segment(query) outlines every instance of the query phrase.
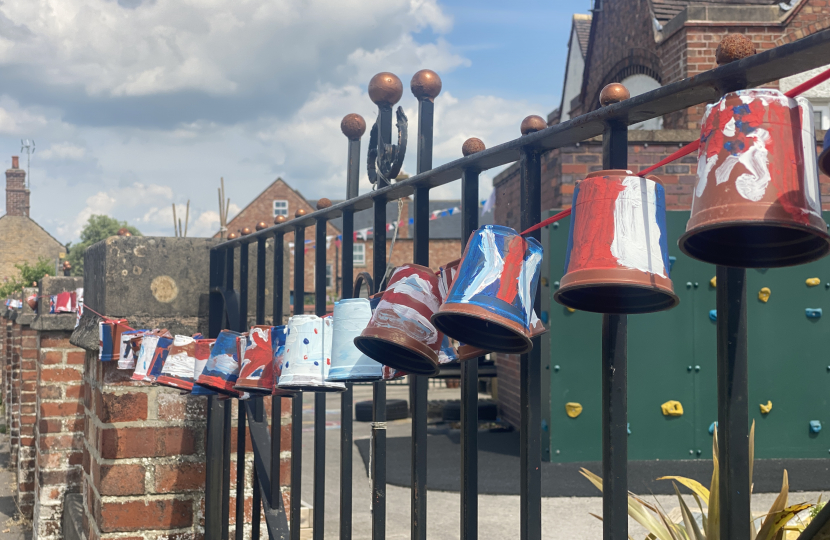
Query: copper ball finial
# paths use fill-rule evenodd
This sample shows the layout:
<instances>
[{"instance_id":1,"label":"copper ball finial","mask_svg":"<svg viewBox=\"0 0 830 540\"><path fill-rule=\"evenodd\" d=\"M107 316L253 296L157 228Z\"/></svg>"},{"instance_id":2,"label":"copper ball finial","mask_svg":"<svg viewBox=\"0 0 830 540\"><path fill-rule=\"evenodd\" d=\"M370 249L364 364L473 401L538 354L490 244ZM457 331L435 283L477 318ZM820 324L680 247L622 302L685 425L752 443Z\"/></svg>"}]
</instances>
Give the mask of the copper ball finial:
<instances>
[{"instance_id":1,"label":"copper ball finial","mask_svg":"<svg viewBox=\"0 0 830 540\"><path fill-rule=\"evenodd\" d=\"M601 105L603 107L626 100L630 98L630 93L621 83L610 83L602 89L599 100Z\"/></svg>"},{"instance_id":2,"label":"copper ball finial","mask_svg":"<svg viewBox=\"0 0 830 540\"><path fill-rule=\"evenodd\" d=\"M718 65L724 65L747 57L756 54L756 48L750 39L742 34L727 34L718 46L716 50L716 61Z\"/></svg>"},{"instance_id":3,"label":"copper ball finial","mask_svg":"<svg viewBox=\"0 0 830 540\"><path fill-rule=\"evenodd\" d=\"M424 69L417 72L411 79L410 86L412 92L415 97L419 99L426 99L432 101L439 95L442 88L442 82L438 74L428 69Z\"/></svg>"},{"instance_id":4,"label":"copper ball finial","mask_svg":"<svg viewBox=\"0 0 830 540\"><path fill-rule=\"evenodd\" d=\"M341 122L341 131L349 140L357 140L361 138L365 132L366 128L366 122L361 115L354 113L345 115Z\"/></svg>"},{"instance_id":5,"label":"copper ball finial","mask_svg":"<svg viewBox=\"0 0 830 540\"><path fill-rule=\"evenodd\" d=\"M332 201L329 199L324 197L324 198L319 199L316 204L316 209L320 210L328 208L332 206Z\"/></svg>"},{"instance_id":6,"label":"copper ball finial","mask_svg":"<svg viewBox=\"0 0 830 540\"><path fill-rule=\"evenodd\" d=\"M277 215L274 220L274 224L279 224L283 223L288 220L287 219L285 215Z\"/></svg>"},{"instance_id":7,"label":"copper ball finial","mask_svg":"<svg viewBox=\"0 0 830 540\"><path fill-rule=\"evenodd\" d=\"M400 79L394 74L387 72L382 72L375 75L371 80L368 87L369 98L378 106L386 105L391 106L398 102L402 98L403 88Z\"/></svg>"},{"instance_id":8,"label":"copper ball finial","mask_svg":"<svg viewBox=\"0 0 830 540\"><path fill-rule=\"evenodd\" d=\"M252 233L251 229L247 227L245 227L240 231L242 235L243 237Z\"/></svg>"},{"instance_id":9,"label":"copper ball finial","mask_svg":"<svg viewBox=\"0 0 830 540\"><path fill-rule=\"evenodd\" d=\"M266 222L262 221L260 221L256 226L256 230L259 231L264 229L268 227L267 226Z\"/></svg>"},{"instance_id":10,"label":"copper ball finial","mask_svg":"<svg viewBox=\"0 0 830 540\"><path fill-rule=\"evenodd\" d=\"M117 233L118 236L131 236L131 235L128 229L123 227L119 229Z\"/></svg>"},{"instance_id":11,"label":"copper ball finial","mask_svg":"<svg viewBox=\"0 0 830 540\"><path fill-rule=\"evenodd\" d=\"M462 153L465 157L482 151L486 148L485 144L479 139L474 137L468 139L463 143L462 148Z\"/></svg>"},{"instance_id":12,"label":"copper ball finial","mask_svg":"<svg viewBox=\"0 0 830 540\"><path fill-rule=\"evenodd\" d=\"M522 135L524 135L545 129L547 125L546 121L541 117L537 115L530 115L523 120L521 124L521 131Z\"/></svg>"},{"instance_id":13,"label":"copper ball finial","mask_svg":"<svg viewBox=\"0 0 830 540\"><path fill-rule=\"evenodd\" d=\"M64 270L71 270L72 266L70 262L68 261L64 261L62 266Z\"/></svg>"},{"instance_id":14,"label":"copper ball finial","mask_svg":"<svg viewBox=\"0 0 830 540\"><path fill-rule=\"evenodd\" d=\"M232 240L237 238L239 236L235 233L230 233L227 238L228 240Z\"/></svg>"},{"instance_id":15,"label":"copper ball finial","mask_svg":"<svg viewBox=\"0 0 830 540\"><path fill-rule=\"evenodd\" d=\"M303 209L301 208L297 210L295 214L295 218L298 218L304 216L306 213L307 212Z\"/></svg>"}]
</instances>

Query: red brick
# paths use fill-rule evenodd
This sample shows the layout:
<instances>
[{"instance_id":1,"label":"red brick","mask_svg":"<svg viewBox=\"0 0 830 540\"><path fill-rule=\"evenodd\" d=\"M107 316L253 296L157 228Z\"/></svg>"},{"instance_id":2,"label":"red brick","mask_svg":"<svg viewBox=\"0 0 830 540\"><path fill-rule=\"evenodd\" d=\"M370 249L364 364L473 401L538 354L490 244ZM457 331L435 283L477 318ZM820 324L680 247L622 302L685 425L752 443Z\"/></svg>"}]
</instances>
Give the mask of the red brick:
<instances>
[{"instance_id":1,"label":"red brick","mask_svg":"<svg viewBox=\"0 0 830 540\"><path fill-rule=\"evenodd\" d=\"M66 356L66 363L72 365L83 365L85 358L85 352L81 350L76 350L74 351L67 351Z\"/></svg>"},{"instance_id":2,"label":"red brick","mask_svg":"<svg viewBox=\"0 0 830 540\"><path fill-rule=\"evenodd\" d=\"M192 428L170 427L168 428L106 428L101 430L99 440L101 457L105 459L112 459L136 457L147 457L185 455L194 454L196 446L196 438Z\"/></svg>"},{"instance_id":3,"label":"red brick","mask_svg":"<svg viewBox=\"0 0 830 540\"><path fill-rule=\"evenodd\" d=\"M63 351L41 351L41 362L48 365L55 364L59 364L63 362Z\"/></svg>"},{"instance_id":4,"label":"red brick","mask_svg":"<svg viewBox=\"0 0 830 540\"><path fill-rule=\"evenodd\" d=\"M82 373L76 369L66 368L43 368L41 371L41 380L45 382L77 382L82 380Z\"/></svg>"},{"instance_id":5,"label":"red brick","mask_svg":"<svg viewBox=\"0 0 830 540\"><path fill-rule=\"evenodd\" d=\"M46 348L60 348L69 349L67 348L76 349L69 341L69 337L59 337L55 335L43 335L41 339L40 347L45 349Z\"/></svg>"},{"instance_id":6,"label":"red brick","mask_svg":"<svg viewBox=\"0 0 830 540\"><path fill-rule=\"evenodd\" d=\"M69 403L41 403L40 410L41 417L72 416L80 414L83 414L83 408L81 404L68 402Z\"/></svg>"},{"instance_id":7,"label":"red brick","mask_svg":"<svg viewBox=\"0 0 830 540\"><path fill-rule=\"evenodd\" d=\"M103 496L111 495L113 496L140 495L145 493L145 478L146 472L144 466L139 464L111 464L113 465L102 464L93 466L93 480L99 492Z\"/></svg>"},{"instance_id":8,"label":"red brick","mask_svg":"<svg viewBox=\"0 0 830 540\"><path fill-rule=\"evenodd\" d=\"M112 532L173 529L187 526L192 523L192 502L185 500L171 500L134 501L123 503L102 503L100 527L102 532Z\"/></svg>"},{"instance_id":9,"label":"red brick","mask_svg":"<svg viewBox=\"0 0 830 540\"><path fill-rule=\"evenodd\" d=\"M155 466L155 491L158 493L165 493L198 490L203 488L205 483L205 463L180 462L173 464L164 464Z\"/></svg>"},{"instance_id":10,"label":"red brick","mask_svg":"<svg viewBox=\"0 0 830 540\"><path fill-rule=\"evenodd\" d=\"M120 394L108 393L100 393L96 391L97 403L97 412L102 422L107 423L147 420L147 410L148 402L146 393L124 393Z\"/></svg>"}]
</instances>

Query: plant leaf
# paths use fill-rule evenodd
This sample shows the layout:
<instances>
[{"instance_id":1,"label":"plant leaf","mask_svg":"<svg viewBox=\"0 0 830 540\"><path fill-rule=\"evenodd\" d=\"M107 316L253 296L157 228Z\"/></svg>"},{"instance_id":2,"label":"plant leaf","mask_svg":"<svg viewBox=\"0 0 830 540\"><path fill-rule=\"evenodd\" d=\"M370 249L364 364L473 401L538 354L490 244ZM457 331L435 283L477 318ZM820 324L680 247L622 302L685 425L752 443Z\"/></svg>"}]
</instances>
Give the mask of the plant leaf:
<instances>
[{"instance_id":1,"label":"plant leaf","mask_svg":"<svg viewBox=\"0 0 830 540\"><path fill-rule=\"evenodd\" d=\"M710 494L709 490L695 480L683 477L675 476L665 476L656 479L659 480L674 480L680 483L698 495L708 506L709 502Z\"/></svg>"},{"instance_id":2,"label":"plant leaf","mask_svg":"<svg viewBox=\"0 0 830 540\"><path fill-rule=\"evenodd\" d=\"M787 470L784 471L781 491L773 503L755 539L769 540L775 535L771 532L774 525L779 514L784 511L787 506L788 490L788 479Z\"/></svg>"},{"instance_id":3,"label":"plant leaf","mask_svg":"<svg viewBox=\"0 0 830 540\"><path fill-rule=\"evenodd\" d=\"M720 540L720 535L719 524L720 520L719 511L719 468L718 449L717 426L713 433L713 470L708 509L708 517L706 533L707 540Z\"/></svg>"},{"instance_id":4,"label":"plant leaf","mask_svg":"<svg viewBox=\"0 0 830 540\"><path fill-rule=\"evenodd\" d=\"M783 532L783 527L797 514L802 511L811 507L813 505L806 503L801 503L784 508L773 516L773 514L768 515L767 518L772 523L766 536L763 537L759 535L755 540L772 540L779 532Z\"/></svg>"},{"instance_id":5,"label":"plant leaf","mask_svg":"<svg viewBox=\"0 0 830 540\"><path fill-rule=\"evenodd\" d=\"M680 503L680 506L687 534L693 540L706 540L702 533L684 500L676 484L673 482L674 489Z\"/></svg>"},{"instance_id":6,"label":"plant leaf","mask_svg":"<svg viewBox=\"0 0 830 540\"><path fill-rule=\"evenodd\" d=\"M699 496L693 492L692 495L695 499L701 513L702 519L703 531L705 532L707 529L707 514L703 510L701 502Z\"/></svg>"}]
</instances>

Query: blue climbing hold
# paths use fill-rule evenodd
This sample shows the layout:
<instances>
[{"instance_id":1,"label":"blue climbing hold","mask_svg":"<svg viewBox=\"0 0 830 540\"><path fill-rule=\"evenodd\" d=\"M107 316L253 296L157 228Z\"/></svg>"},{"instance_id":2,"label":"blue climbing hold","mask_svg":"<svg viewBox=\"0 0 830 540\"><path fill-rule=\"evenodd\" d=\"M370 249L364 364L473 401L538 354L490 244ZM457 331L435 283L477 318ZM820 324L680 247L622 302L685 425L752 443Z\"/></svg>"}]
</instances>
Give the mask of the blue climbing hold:
<instances>
[{"instance_id":1,"label":"blue climbing hold","mask_svg":"<svg viewBox=\"0 0 830 540\"><path fill-rule=\"evenodd\" d=\"M627 434L630 435L631 435L630 423L627 423Z\"/></svg>"},{"instance_id":2,"label":"blue climbing hold","mask_svg":"<svg viewBox=\"0 0 830 540\"><path fill-rule=\"evenodd\" d=\"M671 271L673 268L673 266L677 259L675 256L669 256L669 270Z\"/></svg>"},{"instance_id":3,"label":"blue climbing hold","mask_svg":"<svg viewBox=\"0 0 830 540\"><path fill-rule=\"evenodd\" d=\"M810 426L810 432L818 434L821 430L821 422L817 420L813 420L809 422Z\"/></svg>"},{"instance_id":4,"label":"blue climbing hold","mask_svg":"<svg viewBox=\"0 0 830 540\"><path fill-rule=\"evenodd\" d=\"M543 431L547 432L548 430L548 425L545 419L543 419L541 425Z\"/></svg>"},{"instance_id":5,"label":"blue climbing hold","mask_svg":"<svg viewBox=\"0 0 830 540\"><path fill-rule=\"evenodd\" d=\"M541 318L540 316L541 321L545 324L547 324L549 319L549 316L547 311L542 311L541 314Z\"/></svg>"},{"instance_id":6,"label":"blue climbing hold","mask_svg":"<svg viewBox=\"0 0 830 540\"><path fill-rule=\"evenodd\" d=\"M710 320L714 322L718 321L717 320L717 310L715 309L711 309L713 310L710 310L708 315Z\"/></svg>"},{"instance_id":7,"label":"blue climbing hold","mask_svg":"<svg viewBox=\"0 0 830 540\"><path fill-rule=\"evenodd\" d=\"M309 345L309 341L308 338L304 338L303 341L303 343L307 345L308 343Z\"/></svg>"},{"instance_id":8,"label":"blue climbing hold","mask_svg":"<svg viewBox=\"0 0 830 540\"><path fill-rule=\"evenodd\" d=\"M821 317L822 315L822 308L817 308L813 309L809 308L805 308L805 313L807 318L814 318L816 319Z\"/></svg>"},{"instance_id":9,"label":"blue climbing hold","mask_svg":"<svg viewBox=\"0 0 830 540\"><path fill-rule=\"evenodd\" d=\"M708 431L710 435L714 435L715 430L717 427L717 421L711 423L708 429Z\"/></svg>"}]
</instances>

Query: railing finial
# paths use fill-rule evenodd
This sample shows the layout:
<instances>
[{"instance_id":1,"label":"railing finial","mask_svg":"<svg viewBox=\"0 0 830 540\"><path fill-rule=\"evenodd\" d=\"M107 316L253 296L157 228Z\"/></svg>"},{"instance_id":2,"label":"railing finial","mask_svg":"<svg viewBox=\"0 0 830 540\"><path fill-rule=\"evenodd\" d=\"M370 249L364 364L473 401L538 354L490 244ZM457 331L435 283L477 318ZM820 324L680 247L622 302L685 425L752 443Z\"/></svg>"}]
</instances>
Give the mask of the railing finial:
<instances>
[{"instance_id":1,"label":"railing finial","mask_svg":"<svg viewBox=\"0 0 830 540\"><path fill-rule=\"evenodd\" d=\"M229 240L233 240L237 238L239 236L235 233L230 233L227 238Z\"/></svg>"},{"instance_id":2,"label":"railing finial","mask_svg":"<svg viewBox=\"0 0 830 540\"><path fill-rule=\"evenodd\" d=\"M345 115L341 122L341 131L349 140L359 140L366 131L366 123L361 115L354 113Z\"/></svg>"},{"instance_id":3,"label":"railing finial","mask_svg":"<svg viewBox=\"0 0 830 540\"><path fill-rule=\"evenodd\" d=\"M386 106L390 107L397 103L402 97L403 89L401 80L394 74L387 72L382 72L375 75L370 81L368 88L369 97L378 106Z\"/></svg>"},{"instance_id":4,"label":"railing finial","mask_svg":"<svg viewBox=\"0 0 830 540\"><path fill-rule=\"evenodd\" d=\"M424 69L417 72L412 78L410 83L410 87L413 94L418 100L425 99L432 101L440 94L442 87L442 82L438 74L428 69Z\"/></svg>"},{"instance_id":5,"label":"railing finial","mask_svg":"<svg viewBox=\"0 0 830 540\"><path fill-rule=\"evenodd\" d=\"M521 131L522 135L524 135L545 129L547 125L546 121L541 117L537 115L530 115L523 120L521 124Z\"/></svg>"},{"instance_id":6,"label":"railing finial","mask_svg":"<svg viewBox=\"0 0 830 540\"><path fill-rule=\"evenodd\" d=\"M319 199L316 204L316 209L320 210L328 208L332 206L332 201L329 199L324 197L324 198Z\"/></svg>"},{"instance_id":7,"label":"railing finial","mask_svg":"<svg viewBox=\"0 0 830 540\"><path fill-rule=\"evenodd\" d=\"M244 227L241 231L242 236L246 236L252 233L251 229L248 227Z\"/></svg>"},{"instance_id":8,"label":"railing finial","mask_svg":"<svg viewBox=\"0 0 830 540\"><path fill-rule=\"evenodd\" d=\"M285 215L277 215L274 220L274 224L279 224L283 223L288 220L287 219Z\"/></svg>"},{"instance_id":9,"label":"railing finial","mask_svg":"<svg viewBox=\"0 0 830 540\"><path fill-rule=\"evenodd\" d=\"M306 213L306 211L304 209L300 208L295 212L295 218L299 218L305 215Z\"/></svg>"},{"instance_id":10,"label":"railing finial","mask_svg":"<svg viewBox=\"0 0 830 540\"><path fill-rule=\"evenodd\" d=\"M462 146L462 153L465 157L482 151L486 148L485 144L479 139L474 137L466 140Z\"/></svg>"},{"instance_id":11,"label":"railing finial","mask_svg":"<svg viewBox=\"0 0 830 540\"><path fill-rule=\"evenodd\" d=\"M263 221L260 221L256 226L256 231L259 231L264 229L267 228L267 224Z\"/></svg>"},{"instance_id":12,"label":"railing finial","mask_svg":"<svg viewBox=\"0 0 830 540\"><path fill-rule=\"evenodd\" d=\"M719 66L727 64L753 55L757 52L755 46L749 38L742 34L727 34L718 46L716 50L716 61Z\"/></svg>"},{"instance_id":13,"label":"railing finial","mask_svg":"<svg viewBox=\"0 0 830 540\"><path fill-rule=\"evenodd\" d=\"M618 102L624 101L630 98L630 93L625 86L620 83L610 83L602 89L599 100L602 107L605 107Z\"/></svg>"}]
</instances>

